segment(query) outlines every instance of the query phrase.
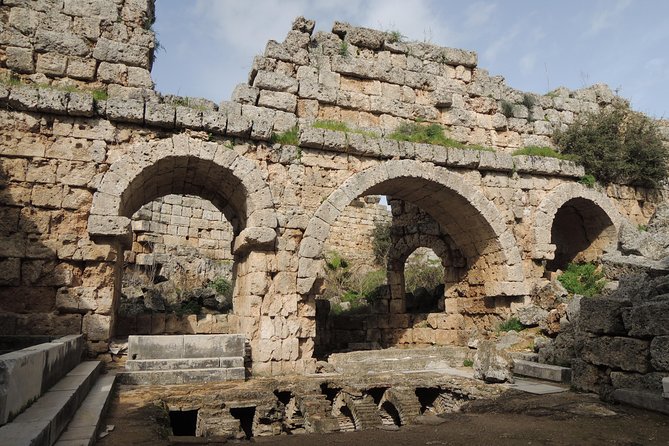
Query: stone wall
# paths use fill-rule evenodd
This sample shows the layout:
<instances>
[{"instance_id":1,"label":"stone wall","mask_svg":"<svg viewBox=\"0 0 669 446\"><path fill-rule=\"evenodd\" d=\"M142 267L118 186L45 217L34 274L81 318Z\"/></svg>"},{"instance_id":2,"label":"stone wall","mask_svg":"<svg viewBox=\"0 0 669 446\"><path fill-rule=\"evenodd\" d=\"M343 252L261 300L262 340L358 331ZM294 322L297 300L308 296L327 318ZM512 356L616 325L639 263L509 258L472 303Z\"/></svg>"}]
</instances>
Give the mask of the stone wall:
<instances>
[{"instance_id":1,"label":"stone wall","mask_svg":"<svg viewBox=\"0 0 669 446\"><path fill-rule=\"evenodd\" d=\"M235 100L217 105L207 101L163 96L130 79L149 68L153 37L142 17L150 18L152 2L85 0L12 0L0 4L0 17L6 29L0 63L8 76L0 85L0 327L2 334L86 334L90 354L105 352L114 333L120 294L124 251L132 248L131 216L146 204L166 195L198 196L211 202L234 228L230 243L236 277L232 312L225 321L204 317L202 325L227 323L228 330L245 334L251 342L255 372L268 375L312 370L316 331L316 301L326 239L345 224L346 208L361 197L386 195L422 208L454 242L469 268L466 287L483 297L506 303L524 299L545 273L544 263L556 255L550 229L558 210L578 198L580 208L594 209L615 233L624 219L645 223L658 202L666 201L666 191L652 192L621 187L590 189L579 183L583 168L567 161L510 155L504 151L520 145L545 140L541 126L567 123L578 110L609 102L609 91L601 87L541 98L533 116L545 115L546 120L527 120L520 96L476 68L474 53L419 44L374 40L383 33L336 24L334 33L312 33L313 23L298 19L284 44L269 43L265 55L255 61L250 84L236 89ZM399 142L383 137L397 122L419 118L442 123L456 140L500 148L494 152ZM434 330L431 319L418 328L412 316L400 311L385 316L394 341L407 329ZM338 118L356 127L375 128L378 136L313 128L311 121ZM30 72L30 59L43 70L46 54L66 55L65 75ZM100 25L100 33L85 39L86 49L77 47L81 10ZM66 76L79 57L96 67L92 77L80 80ZM271 144L272 135L300 124L297 145ZM102 73L110 63L121 73L106 85ZM439 330L440 319L459 320L467 315L443 312L433 318ZM503 99L514 102L512 118L499 112ZM432 333L412 332L412 342L424 335L431 343ZM159 317L149 330L161 331ZM501 306L497 313L508 314L510 306ZM342 38L349 54L341 55Z\"/></svg>"},{"instance_id":2,"label":"stone wall","mask_svg":"<svg viewBox=\"0 0 669 446\"><path fill-rule=\"evenodd\" d=\"M669 376L669 299L669 275L652 278L645 276L624 279L619 290L608 296L582 300L578 324L582 331L581 340L575 347L577 359L572 362L574 386L578 389L597 393L607 398L611 397L611 392L617 389L630 389L654 393L659 397L662 392L662 379Z\"/></svg>"},{"instance_id":3,"label":"stone wall","mask_svg":"<svg viewBox=\"0 0 669 446\"><path fill-rule=\"evenodd\" d=\"M343 212L331 229L330 234L325 244L325 251L336 252L362 270L373 270L383 266L376 263L373 245L373 236L374 230L377 226L391 224L391 215L387 206L379 203L380 197L374 196L367 196L353 201Z\"/></svg>"},{"instance_id":4,"label":"stone wall","mask_svg":"<svg viewBox=\"0 0 669 446\"><path fill-rule=\"evenodd\" d=\"M38 83L45 82L64 89L80 87L87 90L97 89L107 91L112 95L126 87L153 89L153 84L150 73L155 45L155 34L150 28L154 20L154 4L152 0L6 0L1 7L0 22L3 28L1 43L2 66L21 78L28 78Z\"/></svg>"}]
</instances>

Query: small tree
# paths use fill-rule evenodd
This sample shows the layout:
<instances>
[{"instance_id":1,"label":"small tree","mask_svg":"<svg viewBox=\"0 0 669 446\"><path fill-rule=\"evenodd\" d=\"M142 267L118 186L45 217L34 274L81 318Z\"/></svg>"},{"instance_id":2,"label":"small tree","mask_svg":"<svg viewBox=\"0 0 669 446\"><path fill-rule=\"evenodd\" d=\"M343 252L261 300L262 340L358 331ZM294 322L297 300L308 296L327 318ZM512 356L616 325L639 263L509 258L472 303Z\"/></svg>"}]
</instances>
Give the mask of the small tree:
<instances>
[{"instance_id":1,"label":"small tree","mask_svg":"<svg viewBox=\"0 0 669 446\"><path fill-rule=\"evenodd\" d=\"M574 155L577 161L584 165L587 172L594 175L600 182L637 185L648 187L656 187L668 177L669 152L663 145L657 125L653 120L639 112L632 111L626 101L618 100L609 108L596 113L588 113L564 131L555 131L554 140L566 155Z\"/></svg>"}]
</instances>

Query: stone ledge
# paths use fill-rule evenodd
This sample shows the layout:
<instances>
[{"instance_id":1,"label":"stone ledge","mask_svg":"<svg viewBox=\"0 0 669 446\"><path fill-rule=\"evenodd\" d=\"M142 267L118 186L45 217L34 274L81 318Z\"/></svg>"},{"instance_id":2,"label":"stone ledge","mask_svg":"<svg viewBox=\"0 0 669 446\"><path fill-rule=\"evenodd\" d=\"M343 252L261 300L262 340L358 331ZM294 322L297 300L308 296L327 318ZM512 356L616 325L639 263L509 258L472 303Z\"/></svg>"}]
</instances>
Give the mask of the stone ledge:
<instances>
[{"instance_id":1,"label":"stone ledge","mask_svg":"<svg viewBox=\"0 0 669 446\"><path fill-rule=\"evenodd\" d=\"M149 371L136 371L120 373L118 377L120 383L133 385L170 385L179 384L216 382L245 379L245 371L244 367L231 367L229 368L218 368L196 369Z\"/></svg>"},{"instance_id":2,"label":"stone ledge","mask_svg":"<svg viewBox=\"0 0 669 446\"><path fill-rule=\"evenodd\" d=\"M569 368L523 360L518 358L514 362L514 366L513 370L514 374L531 377L543 380L565 383L571 383L571 369Z\"/></svg>"},{"instance_id":3,"label":"stone ledge","mask_svg":"<svg viewBox=\"0 0 669 446\"><path fill-rule=\"evenodd\" d=\"M663 413L669 415L669 399L658 394L647 392L630 389L615 389L611 397L617 402L627 404L644 409Z\"/></svg>"}]
</instances>

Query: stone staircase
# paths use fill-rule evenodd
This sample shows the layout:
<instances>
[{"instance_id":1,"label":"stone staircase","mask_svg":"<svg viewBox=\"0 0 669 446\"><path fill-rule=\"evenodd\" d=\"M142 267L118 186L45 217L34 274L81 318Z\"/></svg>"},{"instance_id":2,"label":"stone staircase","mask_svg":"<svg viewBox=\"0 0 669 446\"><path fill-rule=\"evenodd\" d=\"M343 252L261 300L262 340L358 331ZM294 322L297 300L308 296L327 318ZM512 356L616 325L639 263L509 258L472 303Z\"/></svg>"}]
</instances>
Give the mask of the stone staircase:
<instances>
[{"instance_id":1,"label":"stone staircase","mask_svg":"<svg viewBox=\"0 0 669 446\"><path fill-rule=\"evenodd\" d=\"M244 357L245 353L245 339L243 335L231 334L219 334L215 335L173 335L151 336L130 336L128 340L128 359L126 363L126 371L118 376L123 384L143 385L164 385L213 382L245 379Z\"/></svg>"},{"instance_id":2,"label":"stone staircase","mask_svg":"<svg viewBox=\"0 0 669 446\"><path fill-rule=\"evenodd\" d=\"M62 446L94 444L103 417L114 385L115 375L101 375L102 363L98 361L81 361L85 343L82 335L71 335L0 356L0 440L0 444L14 445L49 446L56 444Z\"/></svg>"}]
</instances>

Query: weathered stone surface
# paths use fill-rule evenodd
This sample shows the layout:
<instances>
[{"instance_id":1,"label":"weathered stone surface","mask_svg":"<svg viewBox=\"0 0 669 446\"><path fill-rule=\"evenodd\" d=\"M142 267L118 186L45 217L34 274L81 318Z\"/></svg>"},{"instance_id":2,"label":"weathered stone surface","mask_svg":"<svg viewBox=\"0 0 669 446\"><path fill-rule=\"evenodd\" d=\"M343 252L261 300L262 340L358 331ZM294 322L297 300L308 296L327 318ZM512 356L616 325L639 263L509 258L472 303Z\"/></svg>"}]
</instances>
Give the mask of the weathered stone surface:
<instances>
[{"instance_id":1,"label":"weathered stone surface","mask_svg":"<svg viewBox=\"0 0 669 446\"><path fill-rule=\"evenodd\" d=\"M656 297L657 300L645 303L641 303L632 307L630 311L623 314L624 325L630 336L640 337L651 336L664 336L669 335L669 294Z\"/></svg>"},{"instance_id":2,"label":"weathered stone surface","mask_svg":"<svg viewBox=\"0 0 669 446\"><path fill-rule=\"evenodd\" d=\"M99 60L114 63L118 63L145 68L149 68L149 49L141 46L113 41L105 38L99 38L93 51L93 57Z\"/></svg>"},{"instance_id":3,"label":"weathered stone surface","mask_svg":"<svg viewBox=\"0 0 669 446\"><path fill-rule=\"evenodd\" d=\"M585 361L576 358L571 364L572 372L572 385L574 389L587 392L602 393L610 386L610 378L604 371L593 365Z\"/></svg>"},{"instance_id":4,"label":"weathered stone surface","mask_svg":"<svg viewBox=\"0 0 669 446\"><path fill-rule=\"evenodd\" d=\"M650 346L651 364L656 370L669 371L669 336L656 336L651 342Z\"/></svg>"},{"instance_id":5,"label":"weathered stone surface","mask_svg":"<svg viewBox=\"0 0 669 446\"><path fill-rule=\"evenodd\" d=\"M527 305L529 306L522 307L516 312L516 316L521 323L526 326L536 326L546 319L549 313L545 310L534 305Z\"/></svg>"},{"instance_id":6,"label":"weathered stone surface","mask_svg":"<svg viewBox=\"0 0 669 446\"><path fill-rule=\"evenodd\" d=\"M478 346L474 359L474 377L488 382L514 382L512 370L513 366L513 360L509 354L503 350L498 350L493 341L481 341Z\"/></svg>"},{"instance_id":7,"label":"weathered stone surface","mask_svg":"<svg viewBox=\"0 0 669 446\"><path fill-rule=\"evenodd\" d=\"M584 344L581 356L582 359L593 364L611 367L611 368L643 373L649 372L650 368L649 354L650 342L643 340L621 337L604 336L588 339Z\"/></svg>"},{"instance_id":8,"label":"weathered stone surface","mask_svg":"<svg viewBox=\"0 0 669 446\"><path fill-rule=\"evenodd\" d=\"M612 335L619 334L626 335L627 331L623 321L623 311L631 306L631 301L616 298L606 297L583 298L580 304L581 308L579 322L581 329L591 333Z\"/></svg>"}]
</instances>

